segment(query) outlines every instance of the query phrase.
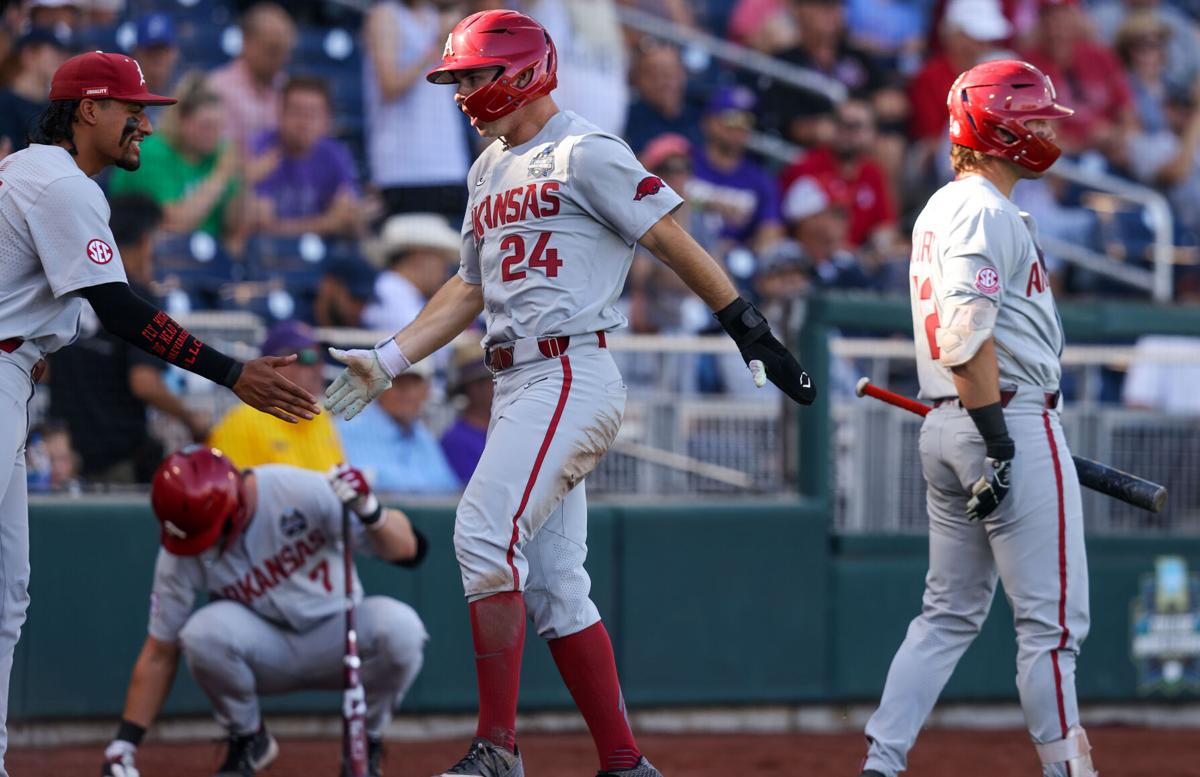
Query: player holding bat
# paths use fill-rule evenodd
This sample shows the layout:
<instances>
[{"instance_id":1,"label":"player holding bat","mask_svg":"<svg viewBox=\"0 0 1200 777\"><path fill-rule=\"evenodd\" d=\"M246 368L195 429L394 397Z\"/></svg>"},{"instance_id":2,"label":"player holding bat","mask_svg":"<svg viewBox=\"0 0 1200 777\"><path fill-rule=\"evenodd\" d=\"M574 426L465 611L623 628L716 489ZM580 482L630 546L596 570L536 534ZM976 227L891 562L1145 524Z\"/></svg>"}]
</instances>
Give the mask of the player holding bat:
<instances>
[{"instance_id":1,"label":"player holding bat","mask_svg":"<svg viewBox=\"0 0 1200 777\"><path fill-rule=\"evenodd\" d=\"M1075 660L1089 627L1088 582L1079 481L1059 420L1062 330L1033 221L1008 198L1018 180L1040 177L1060 155L1052 122L1074 112L1058 104L1051 79L1026 62L1006 60L982 63L959 76L948 95L951 159L958 178L935 193L915 222L909 273L920 395L935 408L925 416L919 442L929 517L929 567L921 614L913 620L889 670L880 706L865 726L869 746L862 777L893 777L906 768L906 757L944 685L983 624L1000 579L1014 612L1018 647L1016 680L1025 719L1046 777L1095 777L1088 740L1080 722L1075 690Z\"/></svg>"},{"instance_id":2,"label":"player holding bat","mask_svg":"<svg viewBox=\"0 0 1200 777\"><path fill-rule=\"evenodd\" d=\"M257 696L309 689L346 689L349 679L355 682L345 694L345 716L358 744L346 752L345 775L381 777L381 733L422 666L426 630L414 609L387 596L366 596L349 561L352 550L408 567L421 562L427 544L401 511L383 508L357 469L342 464L327 475L284 465L268 465L240 471L218 450L195 446L168 456L152 482L151 503L161 527L161 547L155 567L148 635L134 668L117 737L106 748L102 775L114 777L138 777L134 756L145 732L157 716L168 694L181 654L229 735L226 757L215 777L250 777L274 761L280 748L262 723ZM196 594L206 590L211 602L192 613Z\"/></svg>"}]
</instances>

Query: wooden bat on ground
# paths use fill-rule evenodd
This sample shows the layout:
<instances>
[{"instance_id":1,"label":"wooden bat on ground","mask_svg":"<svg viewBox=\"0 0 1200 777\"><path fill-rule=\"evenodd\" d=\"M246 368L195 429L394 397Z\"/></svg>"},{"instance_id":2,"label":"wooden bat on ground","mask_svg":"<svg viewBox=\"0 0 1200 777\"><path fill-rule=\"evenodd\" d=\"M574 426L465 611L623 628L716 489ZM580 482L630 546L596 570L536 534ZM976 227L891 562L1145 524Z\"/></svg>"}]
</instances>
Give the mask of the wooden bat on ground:
<instances>
[{"instance_id":1,"label":"wooden bat on ground","mask_svg":"<svg viewBox=\"0 0 1200 777\"><path fill-rule=\"evenodd\" d=\"M342 777L368 777L368 754L365 725L366 704L365 693L360 677L361 660L358 655L353 594L354 574L350 510L344 506L342 525L344 562L345 616L346 626L343 685L343 726Z\"/></svg>"},{"instance_id":2,"label":"wooden bat on ground","mask_svg":"<svg viewBox=\"0 0 1200 777\"><path fill-rule=\"evenodd\" d=\"M1073 456L1080 484L1086 487L1145 510L1158 513L1167 499L1167 490L1164 486L1080 456ZM922 403L871 384L869 378L862 377L856 387L856 394L860 397L867 395L924 417L932 408Z\"/></svg>"}]
</instances>

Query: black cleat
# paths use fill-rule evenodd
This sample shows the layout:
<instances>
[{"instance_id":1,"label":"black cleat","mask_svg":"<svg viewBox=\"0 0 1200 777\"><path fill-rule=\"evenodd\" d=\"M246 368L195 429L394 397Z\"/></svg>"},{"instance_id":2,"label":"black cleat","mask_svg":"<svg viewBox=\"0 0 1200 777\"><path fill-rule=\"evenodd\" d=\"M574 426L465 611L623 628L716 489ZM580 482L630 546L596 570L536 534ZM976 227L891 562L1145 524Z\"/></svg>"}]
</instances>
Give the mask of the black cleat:
<instances>
[{"instance_id":1,"label":"black cleat","mask_svg":"<svg viewBox=\"0 0 1200 777\"><path fill-rule=\"evenodd\" d=\"M213 777L254 777L256 772L269 766L278 756L279 749L276 741L262 725L254 734L241 735L232 734L228 737L227 758Z\"/></svg>"}]
</instances>

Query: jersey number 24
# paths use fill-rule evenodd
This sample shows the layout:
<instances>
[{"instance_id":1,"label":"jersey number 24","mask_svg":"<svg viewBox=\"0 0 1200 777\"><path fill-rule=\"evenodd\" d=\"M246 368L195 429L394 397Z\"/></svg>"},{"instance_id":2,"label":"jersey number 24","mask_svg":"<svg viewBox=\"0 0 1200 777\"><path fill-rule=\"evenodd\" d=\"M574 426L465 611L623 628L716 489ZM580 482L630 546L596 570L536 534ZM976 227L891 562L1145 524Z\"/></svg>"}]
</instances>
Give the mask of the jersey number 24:
<instances>
[{"instance_id":1,"label":"jersey number 24","mask_svg":"<svg viewBox=\"0 0 1200 777\"><path fill-rule=\"evenodd\" d=\"M522 269L514 269L526 261L526 242L521 234L513 234L505 237L500 244L501 251L509 253L501 258L502 282L508 282L524 279L528 273ZM528 255L527 267L544 269L546 277L555 278L562 263L555 248L547 248L552 232L541 232Z\"/></svg>"}]
</instances>

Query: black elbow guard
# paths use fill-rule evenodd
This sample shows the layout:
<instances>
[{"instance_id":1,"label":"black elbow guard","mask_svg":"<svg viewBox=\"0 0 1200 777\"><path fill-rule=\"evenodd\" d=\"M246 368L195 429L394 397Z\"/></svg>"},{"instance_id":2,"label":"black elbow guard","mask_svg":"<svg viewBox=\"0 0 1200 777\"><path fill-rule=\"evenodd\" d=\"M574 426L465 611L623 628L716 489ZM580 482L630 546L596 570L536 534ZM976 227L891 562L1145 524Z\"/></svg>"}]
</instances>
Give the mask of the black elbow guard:
<instances>
[{"instance_id":1,"label":"black elbow guard","mask_svg":"<svg viewBox=\"0 0 1200 777\"><path fill-rule=\"evenodd\" d=\"M412 530L415 538L417 547L416 552L413 558L406 560L399 560L394 562L396 565L407 568L413 568L419 566L427 555L428 549L428 542L425 536L414 526Z\"/></svg>"}]
</instances>

